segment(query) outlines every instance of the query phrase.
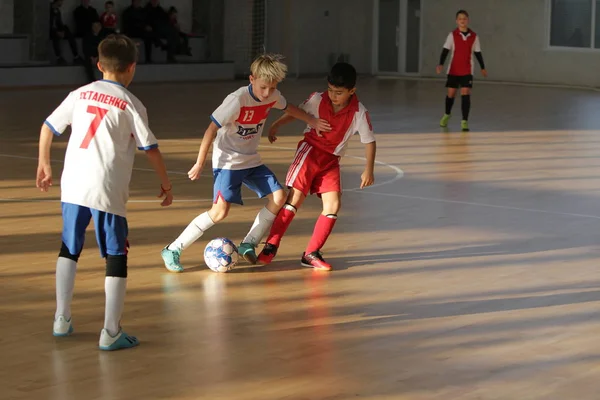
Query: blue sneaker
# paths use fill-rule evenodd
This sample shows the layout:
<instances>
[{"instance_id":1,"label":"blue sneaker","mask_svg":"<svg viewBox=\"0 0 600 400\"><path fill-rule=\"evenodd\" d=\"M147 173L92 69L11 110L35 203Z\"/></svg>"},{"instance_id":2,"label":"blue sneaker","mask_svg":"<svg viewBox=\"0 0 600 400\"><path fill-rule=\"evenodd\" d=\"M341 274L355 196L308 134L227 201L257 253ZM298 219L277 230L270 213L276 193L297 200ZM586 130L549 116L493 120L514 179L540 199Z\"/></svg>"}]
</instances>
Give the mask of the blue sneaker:
<instances>
[{"instance_id":1,"label":"blue sneaker","mask_svg":"<svg viewBox=\"0 0 600 400\"><path fill-rule=\"evenodd\" d=\"M167 245L161 252L161 255L165 264L165 266L169 271L174 272L183 272L184 269L180 262L181 251L180 249L174 250L169 250Z\"/></svg>"},{"instance_id":2,"label":"blue sneaker","mask_svg":"<svg viewBox=\"0 0 600 400\"><path fill-rule=\"evenodd\" d=\"M106 351L112 351L122 349L131 348L139 345L139 341L136 337L127 335L121 328L118 334L114 337L110 335L106 329L102 329L99 342L99 349Z\"/></svg>"},{"instance_id":3,"label":"blue sneaker","mask_svg":"<svg viewBox=\"0 0 600 400\"><path fill-rule=\"evenodd\" d=\"M238 251L241 256L248 262L253 265L257 263L258 258L255 251L256 246L250 243L241 243L238 248Z\"/></svg>"},{"instance_id":4,"label":"blue sneaker","mask_svg":"<svg viewBox=\"0 0 600 400\"><path fill-rule=\"evenodd\" d=\"M58 337L63 337L71 335L73 333L72 318L68 320L63 316L59 316L59 317L55 319L53 329L53 336Z\"/></svg>"}]
</instances>

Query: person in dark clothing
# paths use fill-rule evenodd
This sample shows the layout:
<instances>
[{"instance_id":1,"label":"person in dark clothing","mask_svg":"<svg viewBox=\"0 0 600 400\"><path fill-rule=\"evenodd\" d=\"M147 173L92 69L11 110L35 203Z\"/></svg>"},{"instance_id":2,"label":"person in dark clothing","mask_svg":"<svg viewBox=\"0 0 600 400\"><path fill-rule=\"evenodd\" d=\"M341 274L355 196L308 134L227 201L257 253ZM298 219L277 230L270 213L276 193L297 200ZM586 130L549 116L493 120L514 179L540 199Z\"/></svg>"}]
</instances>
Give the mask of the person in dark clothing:
<instances>
[{"instance_id":1,"label":"person in dark clothing","mask_svg":"<svg viewBox=\"0 0 600 400\"><path fill-rule=\"evenodd\" d=\"M169 21L171 25L177 32L179 39L178 43L177 54L184 54L192 57L191 49L189 45L189 37L186 33L181 30L178 20L178 10L174 7L170 7L168 13L169 17Z\"/></svg>"},{"instance_id":2,"label":"person in dark clothing","mask_svg":"<svg viewBox=\"0 0 600 400\"><path fill-rule=\"evenodd\" d=\"M150 0L146 7L146 17L147 24L151 26L152 30L158 37L167 41L167 58L168 62L176 62L175 57L174 57L177 52L179 37L178 33L170 23L168 13L160 4L160 0Z\"/></svg>"},{"instance_id":3,"label":"person in dark clothing","mask_svg":"<svg viewBox=\"0 0 600 400\"><path fill-rule=\"evenodd\" d=\"M99 20L99 16L97 10L90 5L90 0L81 0L81 5L76 8L73 13L75 24L76 25L75 34L76 37L85 37L91 32L93 23Z\"/></svg>"},{"instance_id":4,"label":"person in dark clothing","mask_svg":"<svg viewBox=\"0 0 600 400\"><path fill-rule=\"evenodd\" d=\"M146 63L152 63L152 56L153 44L156 46L166 50L166 47L154 33L151 26L147 22L146 15L146 11L141 4L141 0L132 0L132 5L123 11L122 22L123 33L132 38L142 39L144 43L145 49Z\"/></svg>"},{"instance_id":5,"label":"person in dark clothing","mask_svg":"<svg viewBox=\"0 0 600 400\"><path fill-rule=\"evenodd\" d=\"M82 62L82 60L78 53L76 41L69 29L63 22L60 8L61 8L64 0L53 0L50 6L50 37L52 41L55 55L59 64L66 64L65 60L62 56L60 44L60 40L65 39L68 41L74 58L74 63L78 64Z\"/></svg>"},{"instance_id":6,"label":"person in dark clothing","mask_svg":"<svg viewBox=\"0 0 600 400\"><path fill-rule=\"evenodd\" d=\"M95 71L97 70L98 56L98 47L100 43L105 37L102 25L100 21L97 21L92 24L91 32L83 38L82 44L84 56L84 64L87 76L90 83L95 81Z\"/></svg>"}]
</instances>

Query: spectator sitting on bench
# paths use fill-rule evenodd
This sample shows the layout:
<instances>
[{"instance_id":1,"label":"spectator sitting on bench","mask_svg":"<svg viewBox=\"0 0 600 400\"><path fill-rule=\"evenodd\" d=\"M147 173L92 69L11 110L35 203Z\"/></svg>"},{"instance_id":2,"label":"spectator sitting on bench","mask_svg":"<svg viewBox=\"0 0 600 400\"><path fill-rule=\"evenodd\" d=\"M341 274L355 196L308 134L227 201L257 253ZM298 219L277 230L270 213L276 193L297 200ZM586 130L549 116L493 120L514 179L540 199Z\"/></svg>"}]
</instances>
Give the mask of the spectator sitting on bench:
<instances>
[{"instance_id":1,"label":"spectator sitting on bench","mask_svg":"<svg viewBox=\"0 0 600 400\"><path fill-rule=\"evenodd\" d=\"M93 23L90 33L83 38L82 44L84 56L85 57L84 64L87 77L90 83L96 81L95 72L97 70L98 56L98 47L101 41L107 36L103 34L103 28L99 20Z\"/></svg>"},{"instance_id":2,"label":"spectator sitting on bench","mask_svg":"<svg viewBox=\"0 0 600 400\"><path fill-rule=\"evenodd\" d=\"M165 50L168 48L161 41L147 22L146 11L141 4L141 0L132 0L132 5L125 10L122 17L123 21L122 29L124 34L132 38L142 39L145 47L145 63L152 63L152 56L153 44L161 49Z\"/></svg>"},{"instance_id":3,"label":"spectator sitting on bench","mask_svg":"<svg viewBox=\"0 0 600 400\"><path fill-rule=\"evenodd\" d=\"M74 10L73 15L76 27L75 32L75 36L80 38L84 37L90 33L92 29L92 24L100 19L97 10L90 5L90 0L81 0L81 4Z\"/></svg>"},{"instance_id":4,"label":"spectator sitting on bench","mask_svg":"<svg viewBox=\"0 0 600 400\"><path fill-rule=\"evenodd\" d=\"M168 10L169 20L171 25L177 32L179 37L177 53L185 55L192 56L191 49L189 46L189 39L188 34L182 32L178 20L178 10L174 7L170 7L169 12Z\"/></svg>"},{"instance_id":5,"label":"spectator sitting on bench","mask_svg":"<svg viewBox=\"0 0 600 400\"><path fill-rule=\"evenodd\" d=\"M74 37L67 26L63 23L62 19L61 8L64 0L52 0L50 7L50 36L53 46L55 55L58 63L63 65L67 63L62 56L61 45L61 40L66 39L69 43L74 59L74 63L78 64L82 63L82 60L78 53L76 41Z\"/></svg>"},{"instance_id":6,"label":"spectator sitting on bench","mask_svg":"<svg viewBox=\"0 0 600 400\"><path fill-rule=\"evenodd\" d=\"M151 26L153 31L158 38L167 40L167 62L176 62L175 55L176 54L179 40L178 32L173 28L169 22L169 17L166 11L161 6L159 0L150 0L146 7L146 12L147 24Z\"/></svg>"}]
</instances>

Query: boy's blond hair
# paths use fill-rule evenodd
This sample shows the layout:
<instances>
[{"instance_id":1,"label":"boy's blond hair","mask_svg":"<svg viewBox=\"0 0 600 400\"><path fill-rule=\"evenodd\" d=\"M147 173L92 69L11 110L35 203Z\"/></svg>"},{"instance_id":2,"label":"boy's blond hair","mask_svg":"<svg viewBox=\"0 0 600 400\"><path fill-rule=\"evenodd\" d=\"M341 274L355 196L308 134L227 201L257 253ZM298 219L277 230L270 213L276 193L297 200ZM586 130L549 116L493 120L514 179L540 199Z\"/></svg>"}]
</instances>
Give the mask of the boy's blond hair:
<instances>
[{"instance_id":1,"label":"boy's blond hair","mask_svg":"<svg viewBox=\"0 0 600 400\"><path fill-rule=\"evenodd\" d=\"M269 83L283 81L286 75L288 70L287 66L283 62L284 58L282 55L274 54L262 54L254 60L250 67L251 73L254 78L263 80Z\"/></svg>"},{"instance_id":2,"label":"boy's blond hair","mask_svg":"<svg viewBox=\"0 0 600 400\"><path fill-rule=\"evenodd\" d=\"M135 42L125 35L115 34L111 34L103 40L98 47L99 57L99 61L102 67L106 72L117 73L121 73L126 72L131 65L137 62L138 52Z\"/></svg>"}]
</instances>

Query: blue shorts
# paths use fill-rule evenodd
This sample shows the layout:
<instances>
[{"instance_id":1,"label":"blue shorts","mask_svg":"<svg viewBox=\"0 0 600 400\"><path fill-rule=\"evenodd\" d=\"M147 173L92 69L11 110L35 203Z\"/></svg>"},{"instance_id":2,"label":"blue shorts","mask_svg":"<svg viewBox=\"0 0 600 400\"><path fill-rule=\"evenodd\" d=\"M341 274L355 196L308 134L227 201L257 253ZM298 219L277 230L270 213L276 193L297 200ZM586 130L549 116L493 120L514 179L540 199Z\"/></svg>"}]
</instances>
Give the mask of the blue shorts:
<instances>
[{"instance_id":1,"label":"blue shorts","mask_svg":"<svg viewBox=\"0 0 600 400\"><path fill-rule=\"evenodd\" d=\"M107 255L126 255L128 246L127 235L128 237L128 226L126 218L86 207L69 203L62 203L63 227L62 240L72 255L79 255L83 249L85 238L85 231L93 217L97 241L101 255L104 259Z\"/></svg>"},{"instance_id":2,"label":"blue shorts","mask_svg":"<svg viewBox=\"0 0 600 400\"><path fill-rule=\"evenodd\" d=\"M241 190L243 184L256 193L261 198L283 188L272 171L264 165L253 168L239 170L219 169L213 169L214 181L214 189L213 200L215 204L220 196L225 202L243 205Z\"/></svg>"}]
</instances>

